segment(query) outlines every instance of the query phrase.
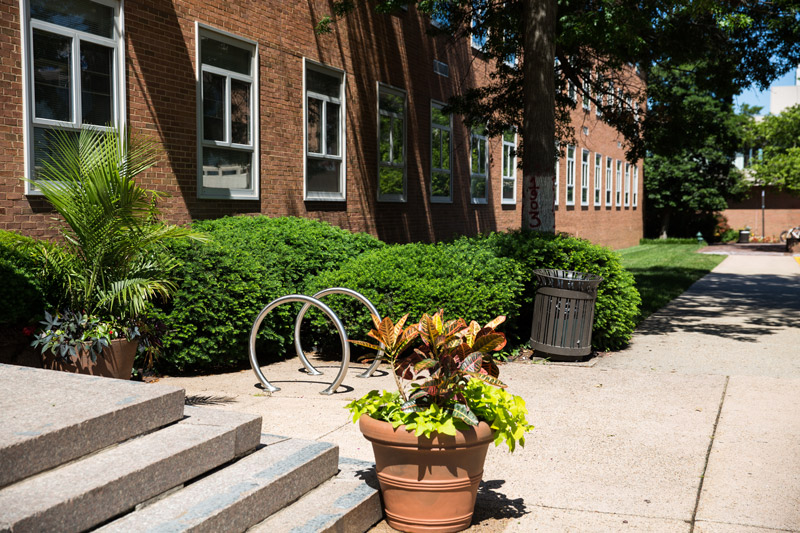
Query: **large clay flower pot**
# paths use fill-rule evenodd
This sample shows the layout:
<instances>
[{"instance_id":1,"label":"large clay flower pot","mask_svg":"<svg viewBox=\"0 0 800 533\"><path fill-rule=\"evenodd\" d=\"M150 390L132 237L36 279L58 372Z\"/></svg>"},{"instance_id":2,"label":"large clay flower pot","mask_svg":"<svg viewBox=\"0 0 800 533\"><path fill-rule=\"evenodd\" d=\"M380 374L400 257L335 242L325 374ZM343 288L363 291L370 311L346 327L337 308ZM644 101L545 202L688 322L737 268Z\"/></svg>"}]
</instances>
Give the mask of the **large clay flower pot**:
<instances>
[{"instance_id":1,"label":"large clay flower pot","mask_svg":"<svg viewBox=\"0 0 800 533\"><path fill-rule=\"evenodd\" d=\"M79 351L77 358L72 357L67 361L52 354L49 350L43 353L43 367L67 372L84 374L128 380L130 379L134 361L139 341L130 341L126 339L116 339L111 342L109 347L105 348L97 358L96 362L92 362L90 354L84 350Z\"/></svg>"},{"instance_id":2,"label":"large clay flower pot","mask_svg":"<svg viewBox=\"0 0 800 533\"><path fill-rule=\"evenodd\" d=\"M493 440L491 427L484 422L453 437L435 433L431 438L417 437L402 426L394 430L391 424L363 415L359 421L360 430L373 446L377 473L383 498L387 523L393 528L406 532L454 532L463 530L470 525L488 446Z\"/></svg>"}]
</instances>

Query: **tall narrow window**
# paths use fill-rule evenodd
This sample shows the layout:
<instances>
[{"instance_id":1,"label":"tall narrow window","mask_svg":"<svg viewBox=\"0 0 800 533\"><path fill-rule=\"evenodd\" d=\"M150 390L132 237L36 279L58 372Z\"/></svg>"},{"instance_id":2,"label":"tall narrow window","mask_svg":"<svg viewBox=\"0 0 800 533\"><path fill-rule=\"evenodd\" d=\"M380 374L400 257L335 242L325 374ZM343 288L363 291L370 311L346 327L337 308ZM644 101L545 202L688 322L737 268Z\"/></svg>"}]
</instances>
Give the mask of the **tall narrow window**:
<instances>
[{"instance_id":1,"label":"tall narrow window","mask_svg":"<svg viewBox=\"0 0 800 533\"><path fill-rule=\"evenodd\" d=\"M566 188L566 206L575 205L575 176L576 172L575 157L575 147L571 145L567 147L567 165Z\"/></svg>"},{"instance_id":2,"label":"tall narrow window","mask_svg":"<svg viewBox=\"0 0 800 533\"><path fill-rule=\"evenodd\" d=\"M610 157L606 157L606 169L605 176L606 174L605 193L605 206L608 208L613 205L612 188L613 190L613 180L612 176L613 172L613 159Z\"/></svg>"},{"instance_id":3,"label":"tall narrow window","mask_svg":"<svg viewBox=\"0 0 800 533\"><path fill-rule=\"evenodd\" d=\"M487 203L488 191L488 144L484 126L480 125L472 128L470 138L471 168L471 182L470 187L472 203Z\"/></svg>"},{"instance_id":4,"label":"tall narrow window","mask_svg":"<svg viewBox=\"0 0 800 533\"><path fill-rule=\"evenodd\" d=\"M581 181L581 205L584 206L589 204L589 183L590 161L590 152L584 148L582 152Z\"/></svg>"},{"instance_id":5,"label":"tall narrow window","mask_svg":"<svg viewBox=\"0 0 800 533\"><path fill-rule=\"evenodd\" d=\"M603 158L601 154L595 152L594 179L594 192L593 203L596 207L601 205L601 194L602 172L602 166Z\"/></svg>"},{"instance_id":6,"label":"tall narrow window","mask_svg":"<svg viewBox=\"0 0 800 533\"><path fill-rule=\"evenodd\" d=\"M198 152L198 194L202 198L258 199L258 168L256 135L258 114L256 110L255 78L256 44L235 38L198 26L199 40L199 57L200 95L198 109L198 127L200 148Z\"/></svg>"},{"instance_id":7,"label":"tall narrow window","mask_svg":"<svg viewBox=\"0 0 800 533\"><path fill-rule=\"evenodd\" d=\"M346 196L345 187L345 128L344 99L345 89L343 72L315 64L305 59L305 200L344 200Z\"/></svg>"},{"instance_id":8,"label":"tall narrow window","mask_svg":"<svg viewBox=\"0 0 800 533\"><path fill-rule=\"evenodd\" d=\"M51 145L58 131L77 136L83 125L105 130L108 126L121 126L124 119L124 55L121 40L121 15L119 2L77 0L67 3L51 2L44 0L26 0L23 5L28 12L23 18L24 44L23 62L25 71L26 126L28 133L26 151L26 176L35 181L38 170L50 156ZM27 192L36 192L35 184L27 183Z\"/></svg>"},{"instance_id":9,"label":"tall narrow window","mask_svg":"<svg viewBox=\"0 0 800 533\"><path fill-rule=\"evenodd\" d=\"M616 183L615 192L616 190L615 202L616 206L622 206L622 163L619 159L616 162Z\"/></svg>"},{"instance_id":10,"label":"tall narrow window","mask_svg":"<svg viewBox=\"0 0 800 533\"><path fill-rule=\"evenodd\" d=\"M587 70L583 72L583 75L582 106L584 111L590 111L591 107L590 94L591 96L591 72Z\"/></svg>"},{"instance_id":11,"label":"tall narrow window","mask_svg":"<svg viewBox=\"0 0 800 533\"><path fill-rule=\"evenodd\" d=\"M502 196L501 203L506 204L516 204L517 173L516 154L515 156L516 144L516 133L513 131L507 131L503 133L503 141L502 145L503 155L502 180Z\"/></svg>"},{"instance_id":12,"label":"tall narrow window","mask_svg":"<svg viewBox=\"0 0 800 533\"><path fill-rule=\"evenodd\" d=\"M432 202L452 202L452 168L451 164L452 144L452 117L442 111L444 105L432 101L431 108L431 180L430 193Z\"/></svg>"},{"instance_id":13,"label":"tall narrow window","mask_svg":"<svg viewBox=\"0 0 800 533\"><path fill-rule=\"evenodd\" d=\"M560 157L561 155L560 148L557 143L556 148L555 175L554 184L554 205L557 206L559 205L560 183Z\"/></svg>"},{"instance_id":14,"label":"tall narrow window","mask_svg":"<svg viewBox=\"0 0 800 533\"><path fill-rule=\"evenodd\" d=\"M625 173L624 196L624 206L628 207L630 204L630 198L631 176L631 167L630 163L626 162L625 165Z\"/></svg>"},{"instance_id":15,"label":"tall narrow window","mask_svg":"<svg viewBox=\"0 0 800 533\"><path fill-rule=\"evenodd\" d=\"M405 147L406 95L404 91L388 87L383 85L379 85L379 131L378 142L379 154L378 199L385 201L406 201L406 166Z\"/></svg>"},{"instance_id":16,"label":"tall narrow window","mask_svg":"<svg viewBox=\"0 0 800 533\"><path fill-rule=\"evenodd\" d=\"M632 199L632 203L633 207L637 207L638 205L639 176L638 166L634 165L633 170L633 180Z\"/></svg>"}]
</instances>

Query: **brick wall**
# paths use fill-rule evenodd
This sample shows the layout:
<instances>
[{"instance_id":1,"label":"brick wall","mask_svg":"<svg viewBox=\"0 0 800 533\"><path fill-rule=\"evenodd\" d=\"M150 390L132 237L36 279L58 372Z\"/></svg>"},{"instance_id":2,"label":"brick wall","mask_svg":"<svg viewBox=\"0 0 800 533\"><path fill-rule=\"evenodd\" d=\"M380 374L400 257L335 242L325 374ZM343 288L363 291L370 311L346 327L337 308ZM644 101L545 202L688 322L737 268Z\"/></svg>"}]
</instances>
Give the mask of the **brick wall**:
<instances>
[{"instance_id":1,"label":"brick wall","mask_svg":"<svg viewBox=\"0 0 800 533\"><path fill-rule=\"evenodd\" d=\"M765 198L765 207L762 226L761 191L760 187L755 187L747 199L738 203L731 203L728 209L722 213L730 227L737 230L750 226L752 235L777 238L781 232L791 227L800 225L800 197L779 192L771 188L767 188Z\"/></svg>"},{"instance_id":2,"label":"brick wall","mask_svg":"<svg viewBox=\"0 0 800 533\"><path fill-rule=\"evenodd\" d=\"M430 100L445 101L453 94L487 79L489 67L467 41L455 42L426 35L429 23L412 9L392 15L378 14L364 3L329 35L314 35L313 23L329 12L329 4L321 1L278 3L251 1L129 0L124 3L127 121L132 128L155 136L164 147L162 162L142 176L142 185L170 194L160 205L169 220L176 223L235 214L291 215L319 219L355 231L368 231L387 241L439 240L458 235L520 227L522 194L518 182L517 205L500 205L502 152L500 139L490 139L489 192L487 205L470 204L469 132L456 116L453 121L453 202L446 205L428 202L430 167ZM258 43L260 167L261 190L259 200L218 200L197 198L196 37L195 21ZM304 57L346 71L347 200L345 202L303 201L303 106L302 83ZM19 7L17 0L0 0L0 77L3 81L3 123L0 150L5 160L0 173L0 227L34 235L48 234L52 218L39 198L25 195L21 178L24 159ZM407 203L377 202L377 82L406 90L408 99L407 136ZM566 207L562 197L556 215L557 229L615 247L634 245L641 235L643 195L639 191L639 208ZM579 146L624 160L614 130L596 122L593 110L586 118L579 107L575 114L578 135L584 120L592 130ZM449 78L433 73L433 59L449 64ZM562 196L565 165L561 162Z\"/></svg>"}]
</instances>

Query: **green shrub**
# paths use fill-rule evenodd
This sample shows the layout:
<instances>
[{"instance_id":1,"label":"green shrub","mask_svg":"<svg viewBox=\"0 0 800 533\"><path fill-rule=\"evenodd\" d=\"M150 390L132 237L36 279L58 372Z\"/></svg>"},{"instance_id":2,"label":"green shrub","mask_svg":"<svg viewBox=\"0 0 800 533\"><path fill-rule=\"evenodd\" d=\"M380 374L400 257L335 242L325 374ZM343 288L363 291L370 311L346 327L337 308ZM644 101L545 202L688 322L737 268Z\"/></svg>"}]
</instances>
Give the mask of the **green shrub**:
<instances>
[{"instance_id":1,"label":"green shrub","mask_svg":"<svg viewBox=\"0 0 800 533\"><path fill-rule=\"evenodd\" d=\"M182 264L178 271L179 289L172 300L163 305L157 313L170 330L164 340L163 355L159 367L165 370L178 371L221 370L241 366L248 361L248 340L253 321L264 306L275 298L295 293L309 294L305 286L308 280L319 271L334 266L363 251L383 247L383 243L368 235L351 233L324 223L291 217L279 218L239 216L193 223L193 229L203 232L210 238L209 242L175 243L169 247ZM295 306L281 306L270 313L260 329L257 351L260 357L275 358L291 347L294 319L300 306Z\"/></svg>"},{"instance_id":2,"label":"green shrub","mask_svg":"<svg viewBox=\"0 0 800 533\"><path fill-rule=\"evenodd\" d=\"M35 261L20 247L34 240L1 230L0 231L0 277L3 281L0 285L0 324L16 324L27 323L38 318L44 313L45 289L40 282L40 277L36 275Z\"/></svg>"},{"instance_id":3,"label":"green shrub","mask_svg":"<svg viewBox=\"0 0 800 533\"><path fill-rule=\"evenodd\" d=\"M523 289L523 275L515 261L495 255L485 248L469 246L460 241L452 244L413 244L389 246L369 252L353 258L339 268L320 273L308 287L309 294L326 288L340 286L356 290L373 302L383 317L389 316L396 319L408 312L410 321L418 321L425 312L431 313L441 309L445 309L445 316L477 321L483 324L499 315L507 315L512 323L519 310L519 299ZM332 295L324 299L342 320L350 338L364 340L371 326L369 314L362 304L347 296ZM318 313L309 312L309 317L314 316L312 331L313 343L324 349L339 350L338 339L331 325Z\"/></svg>"},{"instance_id":4,"label":"green shrub","mask_svg":"<svg viewBox=\"0 0 800 533\"><path fill-rule=\"evenodd\" d=\"M533 269L550 268L580 271L600 275L604 279L598 289L592 340L593 347L598 350L616 350L621 348L630 340L641 299L634 285L634 278L621 264L619 255L607 248L591 244L587 241L563 235L555 235L532 232L513 231L506 233L494 233L484 237L462 238L462 242L488 249L496 256L515 260L524 276L523 281L525 289L520 300L520 313L516 334L522 342L529 340L532 320L533 303L538 286Z\"/></svg>"}]
</instances>

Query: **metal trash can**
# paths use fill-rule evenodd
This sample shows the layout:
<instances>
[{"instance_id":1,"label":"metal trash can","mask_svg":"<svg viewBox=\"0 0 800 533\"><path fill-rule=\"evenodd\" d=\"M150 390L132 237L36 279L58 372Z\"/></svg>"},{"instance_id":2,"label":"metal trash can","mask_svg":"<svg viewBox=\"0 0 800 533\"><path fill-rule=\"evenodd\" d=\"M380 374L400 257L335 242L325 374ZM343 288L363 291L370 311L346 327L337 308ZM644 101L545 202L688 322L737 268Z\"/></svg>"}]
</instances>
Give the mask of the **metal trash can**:
<instances>
[{"instance_id":1,"label":"metal trash can","mask_svg":"<svg viewBox=\"0 0 800 533\"><path fill-rule=\"evenodd\" d=\"M549 355L556 359L565 360L576 360L591 354L591 338L597 289L603 278L597 275L581 272L552 269L538 269L534 271L540 285L535 300L530 344L532 349Z\"/></svg>"}]
</instances>

